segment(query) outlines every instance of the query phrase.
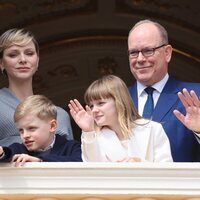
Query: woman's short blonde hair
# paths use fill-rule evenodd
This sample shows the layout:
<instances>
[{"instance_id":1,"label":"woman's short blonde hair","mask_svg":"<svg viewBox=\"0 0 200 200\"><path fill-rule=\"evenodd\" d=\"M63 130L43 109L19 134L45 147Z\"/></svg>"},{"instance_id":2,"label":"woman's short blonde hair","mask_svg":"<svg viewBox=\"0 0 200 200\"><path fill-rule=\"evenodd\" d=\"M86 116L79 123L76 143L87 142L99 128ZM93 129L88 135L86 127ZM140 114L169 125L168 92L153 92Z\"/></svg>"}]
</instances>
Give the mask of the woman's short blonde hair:
<instances>
[{"instance_id":1,"label":"woman's short blonde hair","mask_svg":"<svg viewBox=\"0 0 200 200\"><path fill-rule=\"evenodd\" d=\"M2 59L4 50L13 45L18 45L22 46L26 45L32 41L34 43L37 54L39 55L39 47L38 43L35 38L35 37L32 32L29 31L25 29L21 29L13 28L15 29L10 29L3 33L0 37L0 59L1 57Z\"/></svg>"}]
</instances>

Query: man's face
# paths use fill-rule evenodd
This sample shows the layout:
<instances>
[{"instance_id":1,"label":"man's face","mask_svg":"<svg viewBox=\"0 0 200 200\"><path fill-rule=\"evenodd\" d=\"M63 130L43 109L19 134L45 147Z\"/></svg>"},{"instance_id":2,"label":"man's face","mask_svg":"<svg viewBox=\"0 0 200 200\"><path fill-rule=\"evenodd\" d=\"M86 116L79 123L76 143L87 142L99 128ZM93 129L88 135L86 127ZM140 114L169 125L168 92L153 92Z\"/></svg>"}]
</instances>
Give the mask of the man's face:
<instances>
[{"instance_id":1,"label":"man's face","mask_svg":"<svg viewBox=\"0 0 200 200\"><path fill-rule=\"evenodd\" d=\"M168 70L168 64L171 58L172 48L170 45L166 45L155 50L153 54L149 56L145 56L140 52L139 53L137 57L131 56L129 53L129 59L130 69L133 75L136 79L137 80L143 84L148 86L153 84L163 79L166 74ZM146 23L138 26L133 30L130 33L128 39L128 50L133 52L137 51L142 51L140 50L147 51L151 49L151 48L155 48L160 46L163 45L159 32L156 26L150 23Z\"/></svg>"}]
</instances>

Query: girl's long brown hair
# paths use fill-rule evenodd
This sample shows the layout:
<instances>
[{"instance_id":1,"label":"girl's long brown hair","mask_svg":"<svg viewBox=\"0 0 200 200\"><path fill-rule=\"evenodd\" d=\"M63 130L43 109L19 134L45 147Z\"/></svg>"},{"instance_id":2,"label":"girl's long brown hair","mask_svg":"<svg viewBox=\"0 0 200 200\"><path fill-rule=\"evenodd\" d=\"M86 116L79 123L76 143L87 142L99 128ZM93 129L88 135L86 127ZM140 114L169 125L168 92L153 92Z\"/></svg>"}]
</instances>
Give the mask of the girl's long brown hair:
<instances>
[{"instance_id":1,"label":"girl's long brown hair","mask_svg":"<svg viewBox=\"0 0 200 200\"><path fill-rule=\"evenodd\" d=\"M108 98L113 98L115 101L115 103L118 115L118 119L121 129L124 138L128 138L130 136L131 130L134 126L137 119L141 118L136 109L134 105L126 85L122 79L114 75L107 75L95 81L90 85L86 91L84 96L85 102L89 105L92 100L96 100Z\"/></svg>"}]
</instances>

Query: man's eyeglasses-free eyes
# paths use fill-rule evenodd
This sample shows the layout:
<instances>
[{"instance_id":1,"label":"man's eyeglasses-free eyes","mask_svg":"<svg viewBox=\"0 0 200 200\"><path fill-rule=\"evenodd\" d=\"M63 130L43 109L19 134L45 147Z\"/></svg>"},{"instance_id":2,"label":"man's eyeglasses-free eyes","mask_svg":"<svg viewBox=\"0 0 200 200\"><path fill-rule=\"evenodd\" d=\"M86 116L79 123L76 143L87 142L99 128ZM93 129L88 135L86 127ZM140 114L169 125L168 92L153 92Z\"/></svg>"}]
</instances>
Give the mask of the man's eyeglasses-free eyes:
<instances>
[{"instance_id":1,"label":"man's eyeglasses-free eyes","mask_svg":"<svg viewBox=\"0 0 200 200\"><path fill-rule=\"evenodd\" d=\"M163 44L157 47L151 48L146 48L139 51L137 50L132 49L128 50L128 55L132 58L136 58L138 57L140 52L141 52L144 57L148 57L153 56L156 50L167 45L168 44Z\"/></svg>"}]
</instances>

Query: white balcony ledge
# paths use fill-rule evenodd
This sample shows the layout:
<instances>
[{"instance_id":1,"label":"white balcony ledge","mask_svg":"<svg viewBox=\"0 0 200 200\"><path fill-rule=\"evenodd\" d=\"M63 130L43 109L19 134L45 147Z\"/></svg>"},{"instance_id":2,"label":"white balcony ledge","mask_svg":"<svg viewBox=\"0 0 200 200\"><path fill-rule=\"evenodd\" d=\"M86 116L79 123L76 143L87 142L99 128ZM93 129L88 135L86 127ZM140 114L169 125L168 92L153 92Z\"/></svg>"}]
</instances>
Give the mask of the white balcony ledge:
<instances>
[{"instance_id":1,"label":"white balcony ledge","mask_svg":"<svg viewBox=\"0 0 200 200\"><path fill-rule=\"evenodd\" d=\"M109 200L113 199L122 200L174 200L200 200L200 163L47 163L28 163L22 167L14 167L9 164L0 164L0 200L4 199L8 200L12 199L17 200L41 200L45 199L52 200L98 200Z\"/></svg>"}]
</instances>

